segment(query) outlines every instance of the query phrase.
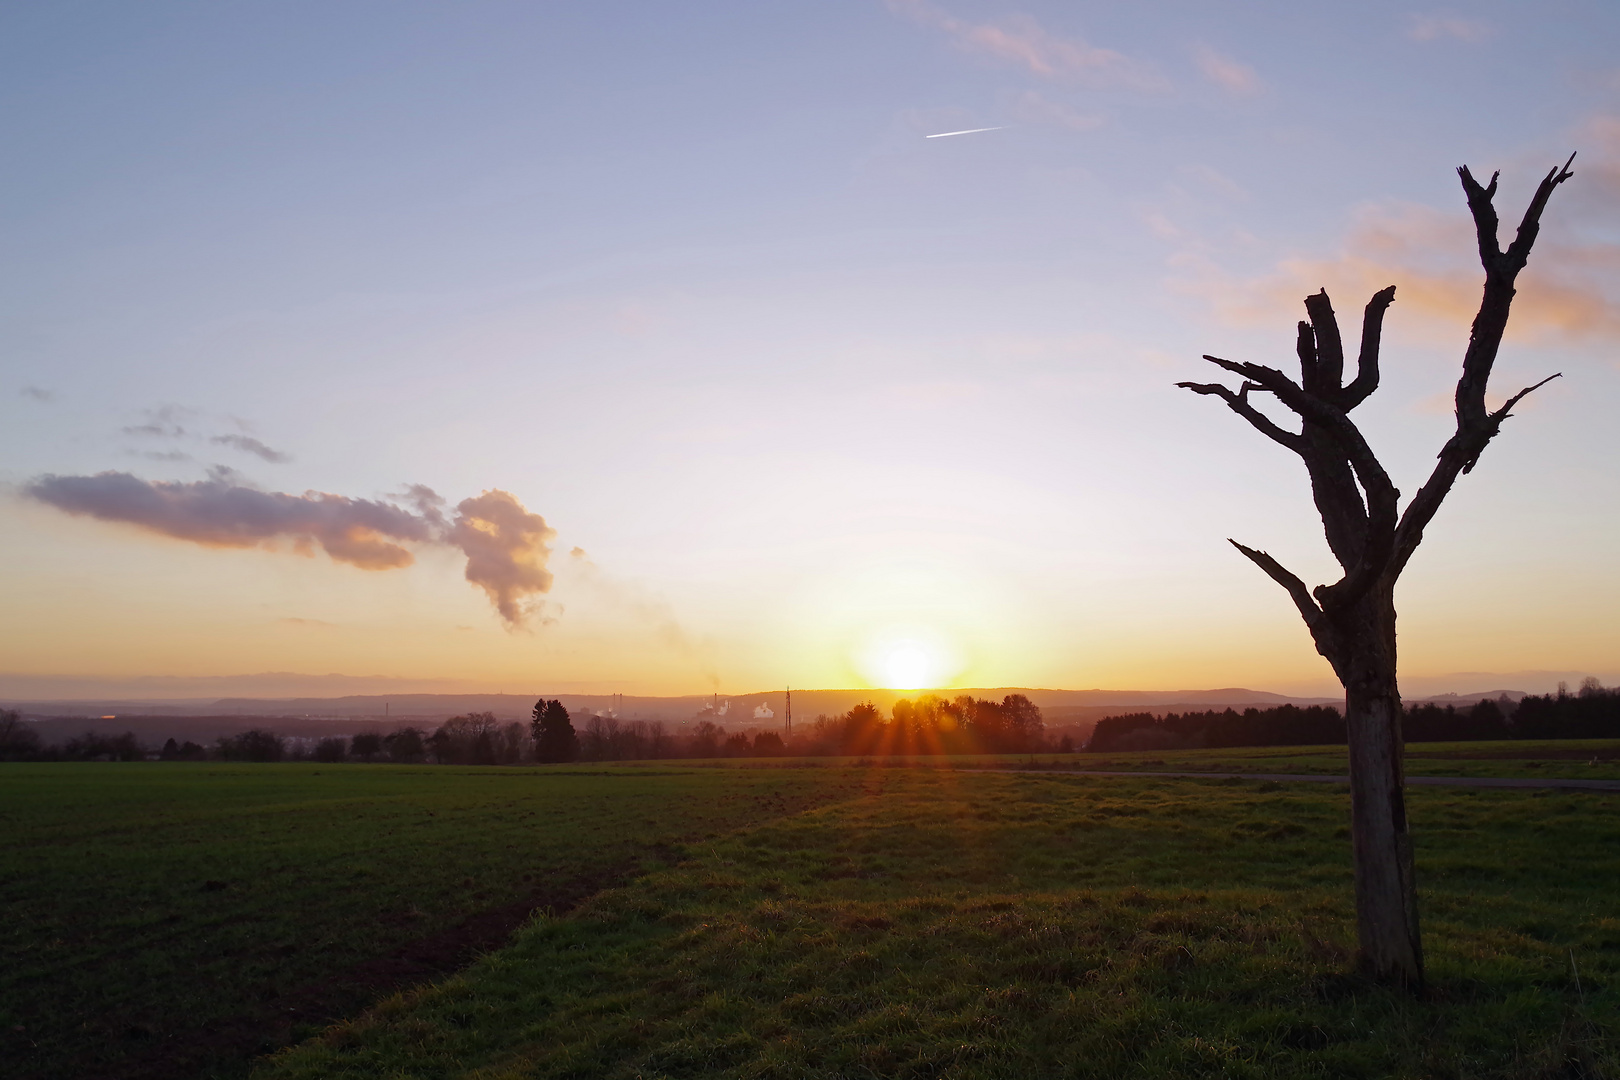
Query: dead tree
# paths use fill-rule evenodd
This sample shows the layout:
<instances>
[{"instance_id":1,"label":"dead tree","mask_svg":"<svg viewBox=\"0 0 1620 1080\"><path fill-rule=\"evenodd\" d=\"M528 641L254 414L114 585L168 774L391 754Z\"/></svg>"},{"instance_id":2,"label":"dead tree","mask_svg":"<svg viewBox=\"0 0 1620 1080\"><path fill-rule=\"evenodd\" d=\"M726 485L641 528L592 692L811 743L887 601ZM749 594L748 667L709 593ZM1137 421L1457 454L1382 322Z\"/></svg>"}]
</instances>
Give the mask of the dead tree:
<instances>
[{"instance_id":1,"label":"dead tree","mask_svg":"<svg viewBox=\"0 0 1620 1080\"><path fill-rule=\"evenodd\" d=\"M1458 170L1474 221L1486 282L1455 392L1456 427L1428 480L1400 513L1399 494L1349 414L1378 387L1381 327L1396 288L1376 292L1365 309L1356 376L1344 384L1344 350L1338 325L1325 290L1304 299L1309 321L1298 323L1299 383L1275 368L1205 356L1208 361L1244 379L1237 391L1220 384L1178 383L1198 394L1216 396L1268 438L1298 454L1305 464L1329 546L1344 572L1340 581L1313 589L1265 552L1229 541L1287 591L1309 629L1319 653L1328 660L1345 689L1352 805L1352 835L1360 963L1380 980L1422 991L1423 967L1412 853L1405 809L1400 695L1397 687L1395 584L1457 476L1470 471L1515 404L1549 379L1520 391L1494 412L1486 409L1485 391L1509 315L1517 275L1526 264L1546 205L1556 186L1570 178L1572 157L1542 180L1507 251L1499 247L1495 175L1482 187L1465 166ZM1301 421L1297 432L1277 424L1249 401L1256 393L1270 393Z\"/></svg>"}]
</instances>

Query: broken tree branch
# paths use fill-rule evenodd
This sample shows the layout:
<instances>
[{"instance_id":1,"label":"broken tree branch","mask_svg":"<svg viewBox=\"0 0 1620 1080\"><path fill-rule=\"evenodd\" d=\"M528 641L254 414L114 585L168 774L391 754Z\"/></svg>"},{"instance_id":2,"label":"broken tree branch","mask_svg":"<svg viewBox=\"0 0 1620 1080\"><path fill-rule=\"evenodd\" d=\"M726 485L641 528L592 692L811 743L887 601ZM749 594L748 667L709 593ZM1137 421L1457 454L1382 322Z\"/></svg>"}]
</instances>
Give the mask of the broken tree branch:
<instances>
[{"instance_id":1,"label":"broken tree branch","mask_svg":"<svg viewBox=\"0 0 1620 1080\"><path fill-rule=\"evenodd\" d=\"M1287 591L1317 642L1320 652L1332 662L1333 658L1328 652L1332 629L1325 614L1312 597L1310 591L1303 581L1266 552L1251 548L1229 537L1228 542L1260 568L1264 572Z\"/></svg>"},{"instance_id":2,"label":"broken tree branch","mask_svg":"<svg viewBox=\"0 0 1620 1080\"><path fill-rule=\"evenodd\" d=\"M1247 402L1247 392L1255 385L1246 382L1237 393L1220 384L1202 384L1190 382L1178 382L1177 386L1201 395L1219 396L1237 413L1269 438L1297 453L1303 453L1305 445L1303 437L1283 429Z\"/></svg>"},{"instance_id":3,"label":"broken tree branch","mask_svg":"<svg viewBox=\"0 0 1620 1080\"><path fill-rule=\"evenodd\" d=\"M1380 377L1381 331L1384 317L1395 296L1395 286L1391 285L1375 294L1365 307L1357 376L1342 392L1340 400L1346 412L1356 407L1378 388Z\"/></svg>"}]
</instances>

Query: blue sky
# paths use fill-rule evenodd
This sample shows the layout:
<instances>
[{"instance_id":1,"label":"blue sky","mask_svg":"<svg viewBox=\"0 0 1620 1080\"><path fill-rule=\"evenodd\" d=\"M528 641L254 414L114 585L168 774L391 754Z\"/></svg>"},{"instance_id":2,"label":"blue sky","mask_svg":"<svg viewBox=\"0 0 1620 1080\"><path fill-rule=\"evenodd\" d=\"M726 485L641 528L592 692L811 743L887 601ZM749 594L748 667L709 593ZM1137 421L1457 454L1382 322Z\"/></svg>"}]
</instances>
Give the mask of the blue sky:
<instances>
[{"instance_id":1,"label":"blue sky","mask_svg":"<svg viewBox=\"0 0 1620 1080\"><path fill-rule=\"evenodd\" d=\"M0 644L13 675L218 674L281 669L649 693L883 681L883 657L905 642L933 657L933 681L971 685L1328 687L1332 680L1280 593L1224 545L1226 535L1272 550L1314 581L1332 572L1298 467L1215 403L1173 389L1177 379L1206 377L1201 352L1285 364L1302 295L1325 284L1350 326L1371 289L1396 283L1382 388L1363 421L1401 488L1414 491L1441 441L1477 278L1455 166L1504 170L1500 208L1513 221L1538 177L1577 148L1576 179L1558 192L1497 372L1504 393L1558 370L1461 486L1402 584L1402 652L1409 685L1459 672L1617 671L1612 554L1620 237L1620 12L1609 5L937 4L61 4L0 10L0 235L0 480L9 485L0 599L16 615ZM411 567L372 572L316 552L208 546L64 513L21 495L35 477L127 472L149 482L196 483L220 466L242 487L386 502L418 483L456 503L497 488L546 519L551 583L521 626L500 618L448 542L420 546Z\"/></svg>"}]
</instances>

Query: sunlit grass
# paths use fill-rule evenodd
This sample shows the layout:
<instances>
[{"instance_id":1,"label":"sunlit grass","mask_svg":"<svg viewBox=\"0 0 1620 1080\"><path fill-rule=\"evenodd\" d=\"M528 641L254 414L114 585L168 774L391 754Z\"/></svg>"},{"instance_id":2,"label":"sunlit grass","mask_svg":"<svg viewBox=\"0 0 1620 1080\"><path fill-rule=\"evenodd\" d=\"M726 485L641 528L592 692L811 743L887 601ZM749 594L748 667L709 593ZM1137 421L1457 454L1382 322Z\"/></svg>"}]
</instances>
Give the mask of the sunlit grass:
<instances>
[{"instance_id":1,"label":"sunlit grass","mask_svg":"<svg viewBox=\"0 0 1620 1080\"><path fill-rule=\"evenodd\" d=\"M276 1060L265 1076L964 1076L1606 1076L1618 1066L1614 1038L1620 1031L1620 919L1616 919L1615 806L1604 795L1422 790L1412 793L1432 990L1421 1003L1379 990L1352 974L1347 802L1342 790L1236 781L1108 780L848 767L816 770L828 778L858 773L860 794L689 848L683 861L604 894L571 917L538 920L511 946L440 986L401 996Z\"/></svg>"}]
</instances>

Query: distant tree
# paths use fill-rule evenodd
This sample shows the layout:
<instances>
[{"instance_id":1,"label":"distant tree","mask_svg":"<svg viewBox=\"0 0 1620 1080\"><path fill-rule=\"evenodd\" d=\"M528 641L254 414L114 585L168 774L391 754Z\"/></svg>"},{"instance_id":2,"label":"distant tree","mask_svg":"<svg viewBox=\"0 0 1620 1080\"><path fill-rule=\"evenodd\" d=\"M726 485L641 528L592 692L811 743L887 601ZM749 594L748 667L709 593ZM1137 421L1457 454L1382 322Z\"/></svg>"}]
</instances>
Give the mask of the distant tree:
<instances>
[{"instance_id":1,"label":"distant tree","mask_svg":"<svg viewBox=\"0 0 1620 1080\"><path fill-rule=\"evenodd\" d=\"M622 734L619 722L615 717L593 714L586 723L584 737L581 741L580 759L590 761L617 760L622 756Z\"/></svg>"},{"instance_id":2,"label":"distant tree","mask_svg":"<svg viewBox=\"0 0 1620 1080\"><path fill-rule=\"evenodd\" d=\"M501 727L497 741L496 756L500 764L516 764L525 758L526 745L529 741L525 726L521 722L513 721Z\"/></svg>"},{"instance_id":3,"label":"distant tree","mask_svg":"<svg viewBox=\"0 0 1620 1080\"><path fill-rule=\"evenodd\" d=\"M870 701L856 704L844 716L843 747L846 753L867 754L888 752L885 725L880 710Z\"/></svg>"},{"instance_id":4,"label":"distant tree","mask_svg":"<svg viewBox=\"0 0 1620 1080\"><path fill-rule=\"evenodd\" d=\"M495 764L497 760L497 743L500 738L500 725L492 712L481 712L452 717L438 728L430 740L439 763L481 765Z\"/></svg>"},{"instance_id":5,"label":"distant tree","mask_svg":"<svg viewBox=\"0 0 1620 1080\"><path fill-rule=\"evenodd\" d=\"M25 722L17 710L0 709L0 760L18 761L32 758L39 753L40 739L36 730Z\"/></svg>"},{"instance_id":6,"label":"distant tree","mask_svg":"<svg viewBox=\"0 0 1620 1080\"><path fill-rule=\"evenodd\" d=\"M67 740L58 750L58 755L66 760L89 761L136 761L145 759L145 750L131 731L118 736L107 735L91 730Z\"/></svg>"},{"instance_id":7,"label":"distant tree","mask_svg":"<svg viewBox=\"0 0 1620 1080\"><path fill-rule=\"evenodd\" d=\"M1023 694L1012 694L1004 697L1001 706L1009 739L1021 751L1027 751L1040 745L1045 729L1042 711Z\"/></svg>"},{"instance_id":8,"label":"distant tree","mask_svg":"<svg viewBox=\"0 0 1620 1080\"><path fill-rule=\"evenodd\" d=\"M537 760L544 763L562 763L575 760L579 752L578 739L567 710L558 699L538 701L534 708L531 729L534 734L535 752Z\"/></svg>"},{"instance_id":9,"label":"distant tree","mask_svg":"<svg viewBox=\"0 0 1620 1080\"><path fill-rule=\"evenodd\" d=\"M384 739L384 745L389 757L393 762L405 764L417 764L426 760L428 750L423 731L414 727L405 727L388 734Z\"/></svg>"},{"instance_id":10,"label":"distant tree","mask_svg":"<svg viewBox=\"0 0 1620 1080\"><path fill-rule=\"evenodd\" d=\"M785 745L780 735L772 731L762 731L755 734L752 751L757 756L779 756L785 752Z\"/></svg>"},{"instance_id":11,"label":"distant tree","mask_svg":"<svg viewBox=\"0 0 1620 1080\"><path fill-rule=\"evenodd\" d=\"M384 750L384 738L380 733L368 732L354 735L351 739L349 746L349 754L364 761L369 762Z\"/></svg>"},{"instance_id":12,"label":"distant tree","mask_svg":"<svg viewBox=\"0 0 1620 1080\"><path fill-rule=\"evenodd\" d=\"M347 740L339 736L321 738L316 744L313 750L312 756L315 761L323 763L339 763L345 761L347 754Z\"/></svg>"},{"instance_id":13,"label":"distant tree","mask_svg":"<svg viewBox=\"0 0 1620 1080\"><path fill-rule=\"evenodd\" d=\"M723 754L728 757L746 756L750 753L751 747L750 740L746 734L737 731L727 737L722 748Z\"/></svg>"},{"instance_id":14,"label":"distant tree","mask_svg":"<svg viewBox=\"0 0 1620 1080\"><path fill-rule=\"evenodd\" d=\"M260 729L252 729L232 737L221 737L218 741L219 755L226 760L258 762L273 762L282 760L286 752L285 740L272 732Z\"/></svg>"},{"instance_id":15,"label":"distant tree","mask_svg":"<svg viewBox=\"0 0 1620 1080\"><path fill-rule=\"evenodd\" d=\"M699 758L711 758L717 755L720 741L721 729L711 721L704 720L695 725L691 741L692 756Z\"/></svg>"},{"instance_id":16,"label":"distant tree","mask_svg":"<svg viewBox=\"0 0 1620 1080\"><path fill-rule=\"evenodd\" d=\"M1514 712L1511 729L1515 737L1531 739L1590 738L1620 738L1620 689L1589 688L1583 687L1581 693L1542 696L1528 695L1519 702Z\"/></svg>"},{"instance_id":17,"label":"distant tree","mask_svg":"<svg viewBox=\"0 0 1620 1080\"><path fill-rule=\"evenodd\" d=\"M1361 963L1376 979L1421 990L1424 977L1412 852L1404 801L1400 695L1397 686L1394 587L1458 476L1471 471L1515 405L1541 383L1516 393L1493 412L1485 404L1487 385L1507 324L1516 282L1538 235L1540 218L1555 188L1571 177L1567 162L1543 178L1508 249L1502 251L1494 199L1497 177L1482 187L1465 166L1458 170L1472 216L1486 281L1455 391L1455 428L1428 480L1401 513L1398 491L1349 414L1378 388L1381 324L1396 292L1393 285L1375 294L1365 309L1357 375L1344 383L1345 352L1337 319L1325 290L1304 300L1310 321L1298 324L1299 382L1275 367L1204 357L1242 380L1236 391L1221 384L1179 383L1196 394L1217 396L1265 436L1302 458L1330 549L1344 570L1340 581L1312 589L1270 555L1231 541L1238 550L1287 591L1322 654L1346 689L1355 888ZM1288 430L1251 403L1251 394L1270 394L1300 421L1301 431Z\"/></svg>"},{"instance_id":18,"label":"distant tree","mask_svg":"<svg viewBox=\"0 0 1620 1080\"><path fill-rule=\"evenodd\" d=\"M669 755L669 739L663 721L654 721L647 727L648 749L648 756L658 760Z\"/></svg>"}]
</instances>

